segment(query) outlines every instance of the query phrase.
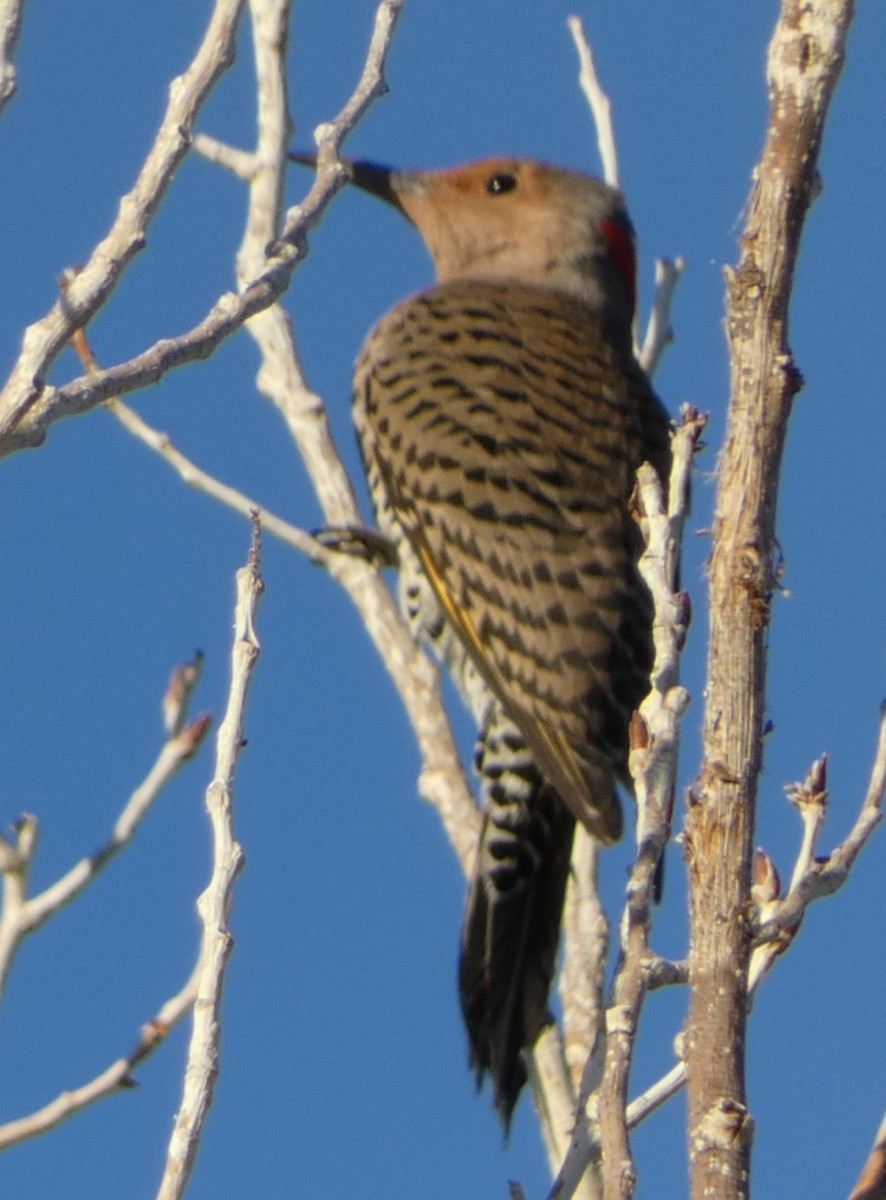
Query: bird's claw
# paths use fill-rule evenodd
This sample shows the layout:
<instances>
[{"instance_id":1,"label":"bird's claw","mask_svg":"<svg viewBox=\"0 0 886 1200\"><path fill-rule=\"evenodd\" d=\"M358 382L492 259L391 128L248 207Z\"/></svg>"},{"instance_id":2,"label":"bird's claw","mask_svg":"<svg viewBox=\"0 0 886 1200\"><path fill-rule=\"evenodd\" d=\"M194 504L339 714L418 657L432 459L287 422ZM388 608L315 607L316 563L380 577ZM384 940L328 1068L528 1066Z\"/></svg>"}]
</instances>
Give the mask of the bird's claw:
<instances>
[{"instance_id":1,"label":"bird's claw","mask_svg":"<svg viewBox=\"0 0 886 1200\"><path fill-rule=\"evenodd\" d=\"M375 530L354 526L320 527L313 532L313 537L324 547L335 552L350 555L381 566L396 566L398 561L396 548L391 541Z\"/></svg>"}]
</instances>

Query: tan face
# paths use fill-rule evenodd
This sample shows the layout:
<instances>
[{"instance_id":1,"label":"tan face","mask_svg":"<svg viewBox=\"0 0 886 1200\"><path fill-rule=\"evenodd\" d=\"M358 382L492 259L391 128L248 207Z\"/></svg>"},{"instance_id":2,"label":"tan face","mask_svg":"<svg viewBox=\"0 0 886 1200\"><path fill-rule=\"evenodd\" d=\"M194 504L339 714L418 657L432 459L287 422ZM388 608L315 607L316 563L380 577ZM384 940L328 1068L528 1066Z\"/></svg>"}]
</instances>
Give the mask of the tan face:
<instances>
[{"instance_id":1,"label":"tan face","mask_svg":"<svg viewBox=\"0 0 886 1200\"><path fill-rule=\"evenodd\" d=\"M391 182L397 203L420 231L433 258L440 282L466 277L512 279L552 286L577 294L595 308L608 306L633 312L634 275L632 230L619 193L589 176L529 160L493 158L442 171L392 173Z\"/></svg>"}]
</instances>

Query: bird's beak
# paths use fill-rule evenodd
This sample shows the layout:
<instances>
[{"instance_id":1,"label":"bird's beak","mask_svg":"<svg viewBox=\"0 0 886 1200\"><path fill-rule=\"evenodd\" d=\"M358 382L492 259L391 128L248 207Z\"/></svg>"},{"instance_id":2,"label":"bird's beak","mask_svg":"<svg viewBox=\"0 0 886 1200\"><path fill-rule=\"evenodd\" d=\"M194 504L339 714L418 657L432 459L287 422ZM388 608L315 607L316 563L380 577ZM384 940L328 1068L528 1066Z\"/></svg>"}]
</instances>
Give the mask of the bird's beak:
<instances>
[{"instance_id":1,"label":"bird's beak","mask_svg":"<svg viewBox=\"0 0 886 1200\"><path fill-rule=\"evenodd\" d=\"M394 207L412 222L408 207L408 198L423 195L427 188L427 174L420 171L403 171L370 161L341 159L342 166L346 169L351 183L360 189L384 201ZM316 155L312 153L293 152L288 155L290 160L316 169Z\"/></svg>"}]
</instances>

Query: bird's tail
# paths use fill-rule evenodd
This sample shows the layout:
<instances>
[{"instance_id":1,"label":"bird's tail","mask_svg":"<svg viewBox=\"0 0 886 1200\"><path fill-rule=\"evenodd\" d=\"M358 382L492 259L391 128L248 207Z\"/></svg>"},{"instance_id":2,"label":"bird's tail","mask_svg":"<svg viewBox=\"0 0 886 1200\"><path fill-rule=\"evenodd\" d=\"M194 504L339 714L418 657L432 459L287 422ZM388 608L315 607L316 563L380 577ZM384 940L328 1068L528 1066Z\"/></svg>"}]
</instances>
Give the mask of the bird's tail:
<instances>
[{"instance_id":1,"label":"bird's tail","mask_svg":"<svg viewBox=\"0 0 886 1200\"><path fill-rule=\"evenodd\" d=\"M485 735L478 750L486 813L462 931L459 982L462 1011L469 1038L471 1065L480 1084L487 1072L492 1078L494 1102L506 1131L526 1075L522 1052L532 1047L549 1018L548 999L555 970L561 920L576 821L555 792L543 782L519 734L511 727Z\"/></svg>"}]
</instances>

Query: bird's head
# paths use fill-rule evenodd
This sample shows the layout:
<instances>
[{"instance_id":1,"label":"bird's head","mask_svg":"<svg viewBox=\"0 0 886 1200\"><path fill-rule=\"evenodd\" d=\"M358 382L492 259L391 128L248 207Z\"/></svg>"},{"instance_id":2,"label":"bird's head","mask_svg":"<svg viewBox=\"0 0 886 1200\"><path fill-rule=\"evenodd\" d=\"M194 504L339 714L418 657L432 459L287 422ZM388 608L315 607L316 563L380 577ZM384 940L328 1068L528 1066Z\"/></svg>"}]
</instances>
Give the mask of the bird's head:
<instances>
[{"instance_id":1,"label":"bird's head","mask_svg":"<svg viewBox=\"0 0 886 1200\"><path fill-rule=\"evenodd\" d=\"M395 206L416 226L428 248L440 283L456 279L517 280L574 294L594 310L629 329L634 315L636 284L634 233L621 193L587 174L528 159L495 157L439 171L398 170L358 159L347 164L352 183Z\"/></svg>"}]
</instances>

